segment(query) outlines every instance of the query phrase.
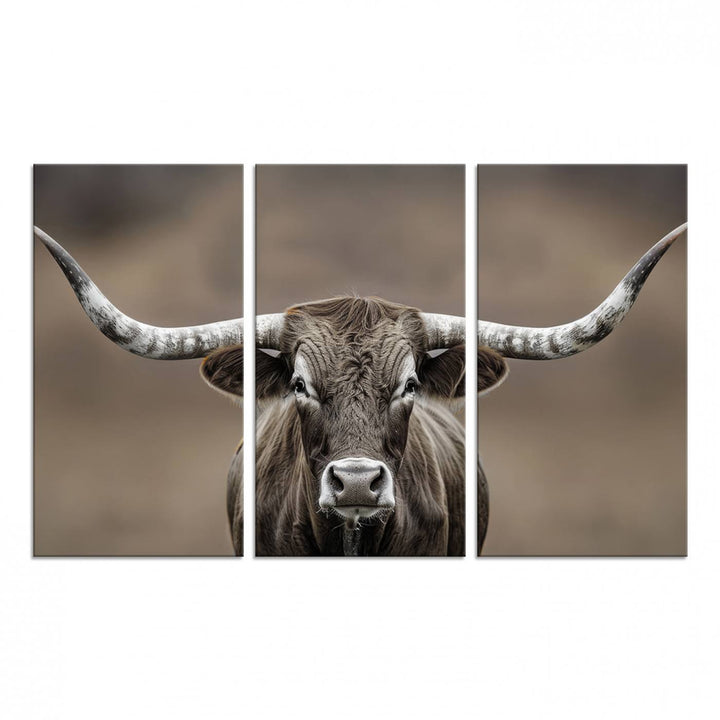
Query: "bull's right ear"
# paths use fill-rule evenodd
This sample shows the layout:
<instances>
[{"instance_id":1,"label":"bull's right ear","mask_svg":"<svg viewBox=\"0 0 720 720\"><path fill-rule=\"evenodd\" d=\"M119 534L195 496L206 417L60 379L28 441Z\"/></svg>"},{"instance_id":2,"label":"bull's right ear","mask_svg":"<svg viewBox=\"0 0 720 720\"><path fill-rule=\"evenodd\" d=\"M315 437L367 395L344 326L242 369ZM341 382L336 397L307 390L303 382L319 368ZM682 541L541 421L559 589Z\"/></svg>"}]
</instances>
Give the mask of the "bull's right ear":
<instances>
[{"instance_id":1,"label":"bull's right ear","mask_svg":"<svg viewBox=\"0 0 720 720\"><path fill-rule=\"evenodd\" d=\"M243 346L239 345L220 349L213 352L203 360L200 370L201 375L205 381L215 389L223 393L236 397L243 397Z\"/></svg>"},{"instance_id":2,"label":"bull's right ear","mask_svg":"<svg viewBox=\"0 0 720 720\"><path fill-rule=\"evenodd\" d=\"M289 385L291 377L291 371L285 357L277 351L256 348L256 399L261 400L287 395L289 391Z\"/></svg>"},{"instance_id":3,"label":"bull's right ear","mask_svg":"<svg viewBox=\"0 0 720 720\"><path fill-rule=\"evenodd\" d=\"M217 391L236 397L243 397L243 346L239 345L218 350L206 357L201 366L201 377ZM256 399L267 399L287 394L290 377L288 366L283 356L273 351L256 349Z\"/></svg>"}]
</instances>

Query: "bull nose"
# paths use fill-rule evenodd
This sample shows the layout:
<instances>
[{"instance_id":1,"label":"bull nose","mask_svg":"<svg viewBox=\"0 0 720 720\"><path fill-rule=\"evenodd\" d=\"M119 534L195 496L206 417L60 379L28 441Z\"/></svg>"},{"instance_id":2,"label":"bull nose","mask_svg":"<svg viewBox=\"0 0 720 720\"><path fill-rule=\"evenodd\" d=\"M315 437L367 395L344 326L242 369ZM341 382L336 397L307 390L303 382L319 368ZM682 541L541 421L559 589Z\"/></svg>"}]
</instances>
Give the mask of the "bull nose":
<instances>
[{"instance_id":1,"label":"bull nose","mask_svg":"<svg viewBox=\"0 0 720 720\"><path fill-rule=\"evenodd\" d=\"M346 458L331 463L326 467L321 483L321 492L320 503L321 507L342 507L353 506L390 508L394 507L391 473L384 463L366 458Z\"/></svg>"}]
</instances>

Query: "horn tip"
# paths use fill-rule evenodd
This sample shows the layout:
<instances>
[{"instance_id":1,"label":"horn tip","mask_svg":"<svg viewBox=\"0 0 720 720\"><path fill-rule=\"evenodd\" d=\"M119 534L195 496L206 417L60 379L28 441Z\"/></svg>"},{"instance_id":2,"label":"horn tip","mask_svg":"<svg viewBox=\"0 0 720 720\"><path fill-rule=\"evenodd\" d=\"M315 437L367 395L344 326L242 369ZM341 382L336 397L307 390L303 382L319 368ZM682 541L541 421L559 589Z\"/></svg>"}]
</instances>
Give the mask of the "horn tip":
<instances>
[{"instance_id":1,"label":"horn tip","mask_svg":"<svg viewBox=\"0 0 720 720\"><path fill-rule=\"evenodd\" d=\"M688 222L685 222L670 232L663 240L669 245L673 243L680 235L687 231L688 226Z\"/></svg>"},{"instance_id":2,"label":"horn tip","mask_svg":"<svg viewBox=\"0 0 720 720\"><path fill-rule=\"evenodd\" d=\"M33 226L34 233L34 237L41 241L45 246L49 249L53 248L57 244L47 233L37 226Z\"/></svg>"}]
</instances>

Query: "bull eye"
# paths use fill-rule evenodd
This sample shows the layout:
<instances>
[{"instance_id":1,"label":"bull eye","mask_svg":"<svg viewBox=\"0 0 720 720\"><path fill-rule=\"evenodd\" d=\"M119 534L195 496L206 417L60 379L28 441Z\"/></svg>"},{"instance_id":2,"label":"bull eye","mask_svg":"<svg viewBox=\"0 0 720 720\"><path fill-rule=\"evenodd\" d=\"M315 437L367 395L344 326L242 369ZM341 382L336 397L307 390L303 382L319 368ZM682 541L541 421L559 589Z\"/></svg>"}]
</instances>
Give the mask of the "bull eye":
<instances>
[{"instance_id":1,"label":"bull eye","mask_svg":"<svg viewBox=\"0 0 720 720\"><path fill-rule=\"evenodd\" d=\"M417 389L417 381L413 378L409 378L405 384L405 388L403 394L406 395L410 394L411 395L415 393Z\"/></svg>"},{"instance_id":2,"label":"bull eye","mask_svg":"<svg viewBox=\"0 0 720 720\"><path fill-rule=\"evenodd\" d=\"M301 378L296 378L293 382L293 389L296 394L306 394L306 386L304 380Z\"/></svg>"}]
</instances>

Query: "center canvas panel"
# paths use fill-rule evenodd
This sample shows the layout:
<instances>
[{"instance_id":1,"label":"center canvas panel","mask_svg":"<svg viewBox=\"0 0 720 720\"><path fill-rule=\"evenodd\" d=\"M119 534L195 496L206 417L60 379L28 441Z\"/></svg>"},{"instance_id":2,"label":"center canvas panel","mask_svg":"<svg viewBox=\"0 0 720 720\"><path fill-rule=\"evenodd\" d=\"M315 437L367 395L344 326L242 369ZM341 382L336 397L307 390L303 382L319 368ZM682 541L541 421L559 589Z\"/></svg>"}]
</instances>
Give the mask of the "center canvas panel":
<instances>
[{"instance_id":1,"label":"center canvas panel","mask_svg":"<svg viewBox=\"0 0 720 720\"><path fill-rule=\"evenodd\" d=\"M266 166L256 169L257 344L256 359L257 432L256 445L256 555L261 556L459 556L465 553L464 339L444 336L441 314L464 317L464 166Z\"/></svg>"}]
</instances>

